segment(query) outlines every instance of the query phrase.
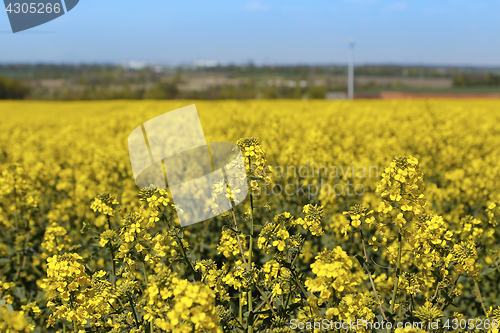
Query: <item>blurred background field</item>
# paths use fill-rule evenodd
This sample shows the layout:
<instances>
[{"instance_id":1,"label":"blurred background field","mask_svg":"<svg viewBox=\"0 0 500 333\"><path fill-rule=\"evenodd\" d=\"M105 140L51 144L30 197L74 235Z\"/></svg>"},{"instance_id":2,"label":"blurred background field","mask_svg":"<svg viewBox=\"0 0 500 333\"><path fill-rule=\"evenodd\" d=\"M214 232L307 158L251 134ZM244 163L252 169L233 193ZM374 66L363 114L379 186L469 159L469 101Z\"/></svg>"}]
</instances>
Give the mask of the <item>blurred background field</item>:
<instances>
[{"instance_id":1,"label":"blurred background field","mask_svg":"<svg viewBox=\"0 0 500 333\"><path fill-rule=\"evenodd\" d=\"M229 65L201 62L180 66L168 66L143 62L104 65L10 64L0 64L0 99L65 100L149 99L186 99L207 100L230 99L347 99L347 67L342 65L256 65L252 63ZM359 65L354 68L354 98L359 99L438 97L500 98L500 67L434 66L397 65ZM393 92L406 93L406 95L394 94Z\"/></svg>"},{"instance_id":2,"label":"blurred background field","mask_svg":"<svg viewBox=\"0 0 500 333\"><path fill-rule=\"evenodd\" d=\"M347 99L348 62L354 63L354 98L383 98L454 97L497 98L500 91L500 45L496 13L500 10L498 3L491 0L446 2L438 3L427 0L411 3L407 1L344 0L334 3L323 0L306 3L299 1L266 0L222 1L207 3L199 1L194 5L153 0L149 6L140 6L135 1L116 4L89 0L63 17L36 28L16 34L9 33L8 16L0 17L0 31L2 35L4 52L0 53L0 99L73 100L136 99L310 99ZM396 91L405 95L383 94Z\"/></svg>"}]
</instances>

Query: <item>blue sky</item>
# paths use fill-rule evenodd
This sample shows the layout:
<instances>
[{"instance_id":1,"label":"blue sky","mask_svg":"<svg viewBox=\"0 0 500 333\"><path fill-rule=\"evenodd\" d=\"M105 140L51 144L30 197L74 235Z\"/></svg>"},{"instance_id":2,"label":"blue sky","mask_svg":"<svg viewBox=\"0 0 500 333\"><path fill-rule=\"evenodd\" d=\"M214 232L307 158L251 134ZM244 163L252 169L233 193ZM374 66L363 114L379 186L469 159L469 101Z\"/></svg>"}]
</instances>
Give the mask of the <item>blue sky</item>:
<instances>
[{"instance_id":1,"label":"blue sky","mask_svg":"<svg viewBox=\"0 0 500 333\"><path fill-rule=\"evenodd\" d=\"M72 11L53 21L25 32L12 34L6 12L0 13L0 62L32 62L71 63L143 61L171 64L190 63L198 59L240 63L251 60L257 63L345 63L348 55L347 42L352 37L356 42L356 63L398 63L460 65L500 65L500 1L458 0L379 1L375 0L252 0L246 1L230 0L216 1L186 0L182 1L158 0L82 0Z\"/></svg>"}]
</instances>

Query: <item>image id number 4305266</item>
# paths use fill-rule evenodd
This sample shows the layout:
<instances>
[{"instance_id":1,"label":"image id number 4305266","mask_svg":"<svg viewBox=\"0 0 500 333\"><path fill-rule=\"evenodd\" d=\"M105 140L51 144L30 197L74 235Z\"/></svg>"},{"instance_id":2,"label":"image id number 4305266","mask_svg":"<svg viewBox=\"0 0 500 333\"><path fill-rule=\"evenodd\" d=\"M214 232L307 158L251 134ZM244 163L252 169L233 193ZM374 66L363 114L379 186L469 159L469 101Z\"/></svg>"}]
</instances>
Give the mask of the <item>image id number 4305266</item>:
<instances>
[{"instance_id":1,"label":"image id number 4305266","mask_svg":"<svg viewBox=\"0 0 500 333\"><path fill-rule=\"evenodd\" d=\"M27 14L29 13L34 14L48 14L55 13L57 14L61 12L62 8L60 2L55 2L54 4L50 3L34 2L22 2L18 3L9 3L5 10L9 13L13 13L18 14L22 13Z\"/></svg>"},{"instance_id":2,"label":"image id number 4305266","mask_svg":"<svg viewBox=\"0 0 500 333\"><path fill-rule=\"evenodd\" d=\"M489 318L483 319L478 318L474 319L459 319L461 320L455 319L449 319L444 323L443 327L449 330L454 330L459 328L463 330L467 329L469 330L484 329L488 330L489 329L498 329L500 326L496 319L490 320Z\"/></svg>"}]
</instances>

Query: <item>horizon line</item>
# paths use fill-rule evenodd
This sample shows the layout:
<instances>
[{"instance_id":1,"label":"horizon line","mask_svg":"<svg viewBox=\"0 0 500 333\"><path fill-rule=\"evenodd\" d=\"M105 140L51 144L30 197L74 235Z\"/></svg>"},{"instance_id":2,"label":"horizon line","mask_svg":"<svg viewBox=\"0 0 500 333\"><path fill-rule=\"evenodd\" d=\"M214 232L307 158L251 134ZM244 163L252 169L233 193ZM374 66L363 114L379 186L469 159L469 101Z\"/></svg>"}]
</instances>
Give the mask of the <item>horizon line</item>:
<instances>
[{"instance_id":1,"label":"horizon line","mask_svg":"<svg viewBox=\"0 0 500 333\"><path fill-rule=\"evenodd\" d=\"M100 66L135 67L134 64L139 65L139 69L150 67L178 68L187 67L198 67L207 68L236 66L237 67L247 67L251 66L258 67L298 67L302 66L307 67L346 67L348 62L289 62L267 63L250 61L244 62L232 62L209 60L205 60L202 62L211 61L216 63L208 66L204 65L196 64L199 60L188 62L164 63L153 61L138 61L132 60L130 61L92 61L72 62L62 61L58 62L46 61L16 62L4 61L6 62L0 62L0 66L34 66L39 65L72 66ZM383 61L385 62L363 62L355 63L355 67L376 66L388 67L392 66L397 67L452 68L467 68L500 69L500 64L493 65L477 64L466 64L468 63L459 64L427 63L428 64L410 62Z\"/></svg>"}]
</instances>

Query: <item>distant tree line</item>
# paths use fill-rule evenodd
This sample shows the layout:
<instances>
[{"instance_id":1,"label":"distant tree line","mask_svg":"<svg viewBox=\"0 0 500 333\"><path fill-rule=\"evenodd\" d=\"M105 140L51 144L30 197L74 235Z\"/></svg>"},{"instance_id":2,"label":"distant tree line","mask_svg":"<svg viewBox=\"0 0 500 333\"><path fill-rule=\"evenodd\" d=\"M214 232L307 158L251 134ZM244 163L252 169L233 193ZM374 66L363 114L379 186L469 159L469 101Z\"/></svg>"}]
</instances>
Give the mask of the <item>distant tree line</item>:
<instances>
[{"instance_id":1,"label":"distant tree line","mask_svg":"<svg viewBox=\"0 0 500 333\"><path fill-rule=\"evenodd\" d=\"M14 79L4 77L0 77L0 99L25 99L28 95L30 90L22 81Z\"/></svg>"},{"instance_id":2,"label":"distant tree line","mask_svg":"<svg viewBox=\"0 0 500 333\"><path fill-rule=\"evenodd\" d=\"M285 98L289 99L314 98L322 99L330 92L346 92L346 65L319 65L273 66L269 65L257 66L252 63L248 64L206 67L189 66L167 67L152 65L132 68L125 66L106 64L71 65L37 64L0 64L0 99L69 100L145 99L205 99L209 100L224 99ZM369 92L374 94L385 89L401 89L399 81L400 77L429 78L446 78L453 81L453 87L500 86L500 69L493 68L380 65L355 66L355 76L390 77L394 79L388 83L372 82L356 84L355 89L357 93Z\"/></svg>"},{"instance_id":3,"label":"distant tree line","mask_svg":"<svg viewBox=\"0 0 500 333\"><path fill-rule=\"evenodd\" d=\"M212 73L225 74L235 77L259 76L268 74L289 77L306 77L312 74L318 74L343 75L347 74L346 64L328 65L265 65L257 66L251 62L247 64L235 65L222 65L210 67L182 66L175 67L155 66L148 66L132 70L125 66L110 64L83 64L79 65L61 64L0 64L0 76L5 76L20 79L72 78L77 77L105 77L109 80L119 77L123 80L123 76L134 79L130 81L145 80L163 75L151 69L160 69L164 72L199 73ZM486 67L464 67L442 66L410 65L355 65L355 75L375 76L438 77L444 77L451 78L461 74L469 75L486 74L495 72L499 73L500 68ZM128 71L129 75L123 75Z\"/></svg>"},{"instance_id":4,"label":"distant tree line","mask_svg":"<svg viewBox=\"0 0 500 333\"><path fill-rule=\"evenodd\" d=\"M179 70L174 72L160 73L149 70L126 70L122 68L96 67L87 66L88 73L79 70L71 71L71 67L63 66L63 68L33 66L23 68L33 70L30 74L19 72L14 76L24 79L3 78L0 82L0 99L70 100L98 100L121 99L202 99L207 100L230 99L253 99L258 98L273 99L284 98L289 99L316 98L325 99L327 86L300 86L298 78L307 78L302 76L293 76L282 82L285 84L269 86L267 79L257 76L248 78L240 77L232 84L227 83L211 84L199 89L186 89L185 85L189 78L205 76L209 74L203 73L199 75ZM22 65L17 67L13 66L9 68L11 74L22 69ZM329 86L334 89L344 87ZM182 74L191 76L186 79Z\"/></svg>"},{"instance_id":5,"label":"distant tree line","mask_svg":"<svg viewBox=\"0 0 500 333\"><path fill-rule=\"evenodd\" d=\"M453 87L462 87L485 86L493 86L500 87L500 74L486 73L488 74L462 74L456 75L453 79Z\"/></svg>"}]
</instances>

